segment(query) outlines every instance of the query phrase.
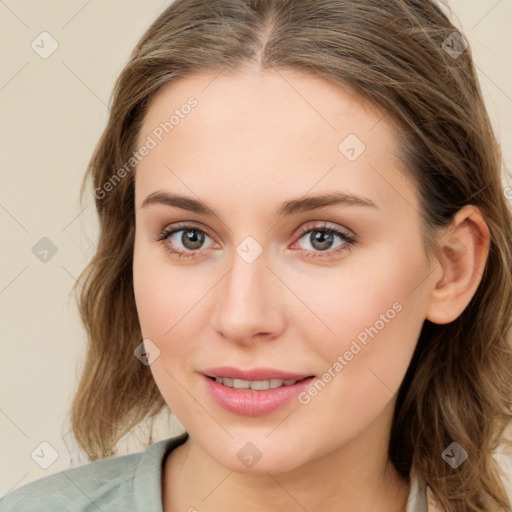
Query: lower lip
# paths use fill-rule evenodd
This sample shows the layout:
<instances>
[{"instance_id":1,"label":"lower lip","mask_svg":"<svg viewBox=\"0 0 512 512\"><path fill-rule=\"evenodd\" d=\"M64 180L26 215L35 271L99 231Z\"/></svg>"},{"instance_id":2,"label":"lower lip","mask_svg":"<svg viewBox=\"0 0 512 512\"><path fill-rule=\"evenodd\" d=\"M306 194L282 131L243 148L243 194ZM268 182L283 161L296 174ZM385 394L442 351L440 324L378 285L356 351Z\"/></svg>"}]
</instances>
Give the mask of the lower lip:
<instances>
[{"instance_id":1,"label":"lower lip","mask_svg":"<svg viewBox=\"0 0 512 512\"><path fill-rule=\"evenodd\" d=\"M257 391L245 389L236 389L225 386L208 377L203 374L208 391L216 403L225 409L233 413L248 416L258 416L271 413L293 400L302 391L310 385L315 377L310 377L294 384L266 390Z\"/></svg>"}]
</instances>

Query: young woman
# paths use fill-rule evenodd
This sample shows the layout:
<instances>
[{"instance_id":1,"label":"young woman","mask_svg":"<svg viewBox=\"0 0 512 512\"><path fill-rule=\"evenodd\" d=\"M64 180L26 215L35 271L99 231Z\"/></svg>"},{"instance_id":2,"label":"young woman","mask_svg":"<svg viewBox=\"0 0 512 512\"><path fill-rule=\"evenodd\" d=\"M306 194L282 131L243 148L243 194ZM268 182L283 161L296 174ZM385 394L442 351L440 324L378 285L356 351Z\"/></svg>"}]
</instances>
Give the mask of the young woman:
<instances>
[{"instance_id":1,"label":"young woman","mask_svg":"<svg viewBox=\"0 0 512 512\"><path fill-rule=\"evenodd\" d=\"M100 237L96 254L81 277L80 309L89 337L88 357L71 412L75 436L91 462L30 483L8 495L0 504L0 510L289 511L510 511L506 477L492 456L503 442L511 415L512 357L509 338L512 314L512 215L502 186L500 150L489 122L467 42L433 0L176 0L159 16L137 45L115 87L109 121L88 168L100 221ZM118 440L143 420L152 418L165 407L174 413L185 428L183 435L153 443L142 453L113 457Z\"/></svg>"}]
</instances>

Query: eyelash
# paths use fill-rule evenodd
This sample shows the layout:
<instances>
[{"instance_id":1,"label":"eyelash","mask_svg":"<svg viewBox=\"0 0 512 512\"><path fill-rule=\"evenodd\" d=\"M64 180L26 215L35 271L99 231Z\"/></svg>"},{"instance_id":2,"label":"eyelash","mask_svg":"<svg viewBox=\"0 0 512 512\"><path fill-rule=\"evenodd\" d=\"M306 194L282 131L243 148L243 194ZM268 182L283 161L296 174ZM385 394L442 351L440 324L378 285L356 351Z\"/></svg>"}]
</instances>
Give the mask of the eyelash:
<instances>
[{"instance_id":1,"label":"eyelash","mask_svg":"<svg viewBox=\"0 0 512 512\"><path fill-rule=\"evenodd\" d=\"M305 234L316 231L329 234L337 235L344 243L337 248L325 251L319 251L301 250L306 252L305 256L317 258L320 257L329 257L336 253L345 251L350 249L357 241L355 237L342 230L323 223L322 225L308 226L301 227L298 240L300 240ZM179 223L165 229L154 238L158 242L162 242L166 251L174 256L190 258L194 258L200 250L189 250L185 251L177 249L172 249L164 242L172 235L181 231L193 230L209 236L207 232L202 229L197 225L192 223Z\"/></svg>"}]
</instances>

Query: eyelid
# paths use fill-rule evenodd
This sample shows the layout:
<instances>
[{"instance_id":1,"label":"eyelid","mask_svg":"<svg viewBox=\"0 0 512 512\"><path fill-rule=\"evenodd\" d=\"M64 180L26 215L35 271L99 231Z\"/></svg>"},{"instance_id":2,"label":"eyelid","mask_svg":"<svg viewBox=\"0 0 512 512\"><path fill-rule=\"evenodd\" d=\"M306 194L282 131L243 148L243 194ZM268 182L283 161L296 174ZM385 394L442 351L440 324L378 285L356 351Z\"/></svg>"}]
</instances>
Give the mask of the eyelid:
<instances>
[{"instance_id":1,"label":"eyelid","mask_svg":"<svg viewBox=\"0 0 512 512\"><path fill-rule=\"evenodd\" d=\"M298 230L294 236L302 237L306 233L316 230L320 231L329 230L334 230L339 232L347 238L353 240L354 242L357 241L356 235L351 231L344 227L324 221L311 221L317 224L311 225L308 223L302 225Z\"/></svg>"},{"instance_id":2,"label":"eyelid","mask_svg":"<svg viewBox=\"0 0 512 512\"><path fill-rule=\"evenodd\" d=\"M314 221L314 225L307 224L300 227L298 234L294 235L296 239L293 245L297 244L306 234L316 231L330 233L339 238L342 242L338 247L324 251L317 251L305 249L300 249L304 254L305 257L312 258L318 258L326 260L330 258L335 258L342 253L348 251L359 241L357 236L351 231L339 225L331 224L326 221Z\"/></svg>"},{"instance_id":3,"label":"eyelid","mask_svg":"<svg viewBox=\"0 0 512 512\"><path fill-rule=\"evenodd\" d=\"M349 249L358 242L357 236L351 231L346 228L324 221L310 221L316 223L312 225L308 223L302 225L293 235L295 239L294 246L306 234L315 231L319 231L330 232L334 234L344 242L341 247L324 251L314 251L306 249L298 249L308 256L328 258ZM214 241L214 245L220 246L209 233L207 228L195 221L182 221L163 228L163 230L154 237L154 240L163 243L166 251L174 255L190 257L194 258L196 254L201 254L205 249L191 250L171 249L166 246L165 242L169 237L177 232L195 229L202 232Z\"/></svg>"},{"instance_id":4,"label":"eyelid","mask_svg":"<svg viewBox=\"0 0 512 512\"><path fill-rule=\"evenodd\" d=\"M199 231L203 232L207 235L212 239L214 238L209 234L209 230L201 224L194 221L182 221L170 225L166 225L163 229L154 236L154 241L162 241L163 237L167 237L174 233L178 231L185 230L191 230L195 229Z\"/></svg>"}]
</instances>

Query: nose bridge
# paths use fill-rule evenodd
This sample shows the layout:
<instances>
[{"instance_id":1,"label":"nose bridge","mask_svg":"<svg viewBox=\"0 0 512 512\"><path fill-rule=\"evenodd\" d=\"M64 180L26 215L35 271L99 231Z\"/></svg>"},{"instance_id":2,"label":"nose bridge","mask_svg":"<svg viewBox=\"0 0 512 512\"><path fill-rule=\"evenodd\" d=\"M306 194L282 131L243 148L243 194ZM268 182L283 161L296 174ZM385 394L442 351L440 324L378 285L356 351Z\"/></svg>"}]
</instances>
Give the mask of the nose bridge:
<instances>
[{"instance_id":1,"label":"nose bridge","mask_svg":"<svg viewBox=\"0 0 512 512\"><path fill-rule=\"evenodd\" d=\"M218 330L228 338L241 342L250 340L256 334L275 334L280 327L279 322L280 311L277 305L277 298L273 274L267 267L268 259L265 253L260 250L260 254L255 253L256 247L253 241L245 240L237 248L237 252L233 257L233 265L221 290L218 307Z\"/></svg>"}]
</instances>

